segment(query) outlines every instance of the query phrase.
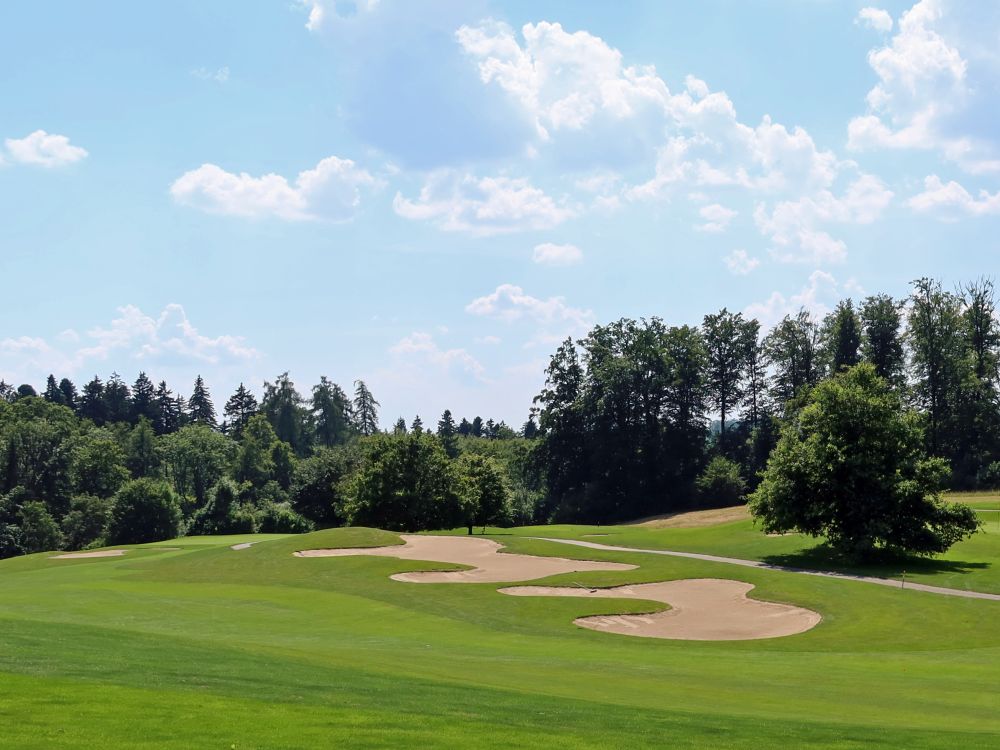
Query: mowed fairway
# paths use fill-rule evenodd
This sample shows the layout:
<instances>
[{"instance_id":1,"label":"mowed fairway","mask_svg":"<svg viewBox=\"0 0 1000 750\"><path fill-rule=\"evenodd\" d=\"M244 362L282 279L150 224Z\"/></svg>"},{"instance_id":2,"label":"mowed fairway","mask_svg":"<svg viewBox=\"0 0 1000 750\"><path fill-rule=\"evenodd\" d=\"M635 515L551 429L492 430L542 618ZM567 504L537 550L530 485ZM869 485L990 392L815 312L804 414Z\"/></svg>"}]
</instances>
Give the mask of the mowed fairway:
<instances>
[{"instance_id":1,"label":"mowed fairway","mask_svg":"<svg viewBox=\"0 0 1000 750\"><path fill-rule=\"evenodd\" d=\"M300 558L295 550L397 544L397 535L366 529L329 530L295 537L202 537L131 548L124 556L57 561L44 554L0 562L0 746L13 748L114 747L160 748L439 747L772 747L1000 747L1000 602L954 598L864 584L638 553L611 553L528 539L527 534L543 533L642 546L684 544L705 552L749 556L756 533L757 554L797 554L781 545L806 545L794 537L766 538L744 520L698 529L547 527L491 535L513 552L637 564L637 570L571 573L543 579L545 584L604 586L694 578L728 578L754 584L753 597L808 608L824 616L818 627L798 635L763 640L702 642L636 638L578 628L572 621L583 616L658 611L665 605L632 600L503 596L497 583L408 583L389 579L393 573L456 567L383 557ZM947 558L983 567L922 569L922 581L994 590L1000 535L994 532L957 546ZM229 547L248 540L256 544L240 551Z\"/></svg>"}]
</instances>

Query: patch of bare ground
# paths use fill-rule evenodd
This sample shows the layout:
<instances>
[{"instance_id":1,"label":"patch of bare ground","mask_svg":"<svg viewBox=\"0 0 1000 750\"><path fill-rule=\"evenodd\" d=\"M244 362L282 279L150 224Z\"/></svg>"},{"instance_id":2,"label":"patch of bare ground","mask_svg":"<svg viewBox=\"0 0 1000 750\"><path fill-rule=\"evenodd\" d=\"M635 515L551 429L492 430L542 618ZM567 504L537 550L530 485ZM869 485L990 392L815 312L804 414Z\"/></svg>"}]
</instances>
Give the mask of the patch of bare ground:
<instances>
[{"instance_id":1,"label":"patch of bare ground","mask_svg":"<svg viewBox=\"0 0 1000 750\"><path fill-rule=\"evenodd\" d=\"M710 526L749 519L750 515L746 505L681 512L643 518L632 522L626 525L655 529L664 528L693 528Z\"/></svg>"}]
</instances>

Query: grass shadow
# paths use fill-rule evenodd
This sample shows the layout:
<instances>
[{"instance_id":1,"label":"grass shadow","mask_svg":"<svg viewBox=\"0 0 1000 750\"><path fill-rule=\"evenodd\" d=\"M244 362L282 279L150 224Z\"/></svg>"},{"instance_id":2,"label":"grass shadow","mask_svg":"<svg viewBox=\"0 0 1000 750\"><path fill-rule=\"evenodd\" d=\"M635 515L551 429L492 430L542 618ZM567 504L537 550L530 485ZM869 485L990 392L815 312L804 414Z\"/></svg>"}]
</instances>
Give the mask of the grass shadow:
<instances>
[{"instance_id":1,"label":"grass shadow","mask_svg":"<svg viewBox=\"0 0 1000 750\"><path fill-rule=\"evenodd\" d=\"M990 568L991 563L944 559L904 554L890 550L879 550L862 560L839 552L824 542L811 548L792 553L768 555L761 558L761 562L778 567L889 578L899 578L903 573L925 575L946 574L965 574Z\"/></svg>"}]
</instances>

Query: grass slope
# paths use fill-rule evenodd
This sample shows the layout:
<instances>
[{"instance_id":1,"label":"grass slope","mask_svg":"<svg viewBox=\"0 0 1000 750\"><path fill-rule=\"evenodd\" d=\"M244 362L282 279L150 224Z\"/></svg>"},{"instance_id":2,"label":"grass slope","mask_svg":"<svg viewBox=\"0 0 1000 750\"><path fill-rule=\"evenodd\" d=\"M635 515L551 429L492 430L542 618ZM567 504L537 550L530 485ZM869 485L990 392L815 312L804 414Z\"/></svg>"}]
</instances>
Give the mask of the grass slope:
<instances>
[{"instance_id":1,"label":"grass slope","mask_svg":"<svg viewBox=\"0 0 1000 750\"><path fill-rule=\"evenodd\" d=\"M657 528L630 525L608 526L567 525L524 527L516 529L493 529L497 533L510 533L522 536L581 539L605 544L646 549L663 549L702 553L760 561L813 570L829 570L893 578L899 578L905 572L907 579L940 586L1000 594L1000 496L995 493L957 493L949 496L953 501L967 503L976 510L984 525L981 532L955 545L945 554L932 558L888 559L875 564L861 565L850 561L833 559L821 540L798 534L767 536L749 519L691 528Z\"/></svg>"},{"instance_id":2,"label":"grass slope","mask_svg":"<svg viewBox=\"0 0 1000 750\"><path fill-rule=\"evenodd\" d=\"M756 584L756 597L806 606L824 614L822 625L803 635L763 641L702 643L629 638L576 628L571 620L582 615L651 610L646 602L508 597L496 593L497 584L408 584L388 580L389 573L429 566L386 558L295 558L295 549L397 543L396 535L369 529L340 529L293 537L206 537L145 545L120 558L52 561L45 553L0 563L0 747L289 748L321 746L510 747L766 747L782 741L796 747L996 747L1000 741L1000 627L1000 604L648 555L596 552L509 535L494 537L519 552L633 562L638 571L570 574L548 580L603 585L694 577L736 578ZM709 529L657 530L656 534L714 531L703 543L746 545L744 527L730 524ZM997 556L1000 535L983 537L988 560ZM252 540L254 547L234 552L229 545Z\"/></svg>"}]
</instances>

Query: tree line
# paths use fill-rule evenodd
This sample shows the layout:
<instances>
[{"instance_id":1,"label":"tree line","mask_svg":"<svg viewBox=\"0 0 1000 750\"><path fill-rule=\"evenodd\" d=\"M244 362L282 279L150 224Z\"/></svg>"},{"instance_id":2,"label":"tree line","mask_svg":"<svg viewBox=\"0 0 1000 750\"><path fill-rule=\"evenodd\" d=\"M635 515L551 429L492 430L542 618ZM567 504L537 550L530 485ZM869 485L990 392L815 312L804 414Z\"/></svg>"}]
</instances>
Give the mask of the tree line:
<instances>
[{"instance_id":1,"label":"tree line","mask_svg":"<svg viewBox=\"0 0 1000 750\"><path fill-rule=\"evenodd\" d=\"M734 500L756 486L782 428L802 408L810 392L822 382L861 363L870 363L876 376L885 380L904 408L916 415L926 452L948 465L946 484L955 489L1000 486L1000 400L998 394L1000 339L993 282L985 278L948 292L936 279L914 280L909 296L900 300L885 294L870 295L858 304L847 298L820 320L804 308L786 316L765 334L758 321L726 309L704 316L700 326L669 326L659 319L618 321L595 327L584 339L564 341L548 364L545 387L535 400L539 421L538 461L546 489L542 516L562 520L610 521L661 513L696 504Z\"/></svg>"},{"instance_id":2,"label":"tree line","mask_svg":"<svg viewBox=\"0 0 1000 750\"><path fill-rule=\"evenodd\" d=\"M116 373L104 383L96 376L78 392L71 381L50 376L41 395L28 384L15 388L0 382L0 557L57 548L80 549L108 544L139 543L185 534L295 532L348 523L376 523L391 530L412 531L437 525L466 526L530 518L523 509L534 503L534 491L526 486L527 451L523 440L502 422L477 417L456 425L449 410L443 414L436 431L424 429L418 416L408 428L404 420L388 435L379 431L379 403L363 381L356 381L352 397L324 376L305 398L286 373L265 384L260 401L241 383L218 415L206 382L198 375L189 399L177 396L161 381L158 387L142 372L130 388Z\"/></svg>"},{"instance_id":3,"label":"tree line","mask_svg":"<svg viewBox=\"0 0 1000 750\"><path fill-rule=\"evenodd\" d=\"M345 524L363 524L403 531L494 523L625 520L705 504L736 503L756 488L784 426L794 425L817 387L864 363L908 415L907 439L918 433L922 450L947 470L934 470L951 488L1000 487L1000 339L993 282L985 278L948 292L937 280L917 279L906 299L877 293L858 302L846 299L820 320L803 308L764 332L758 321L723 308L695 325L670 326L658 318L618 321L594 327L585 338L564 340L548 362L545 383L525 423L517 430L491 418L456 419L447 409L434 426L399 418L387 432L380 429L379 403L363 381L355 381L352 395L324 377L303 396L286 373L265 384L260 400L241 383L219 413L201 376L186 399L141 373L130 387L115 373L104 383L96 376L79 390L71 381L50 376L43 390L0 383L0 556L53 548L145 541L185 533L301 530Z\"/></svg>"}]
</instances>

